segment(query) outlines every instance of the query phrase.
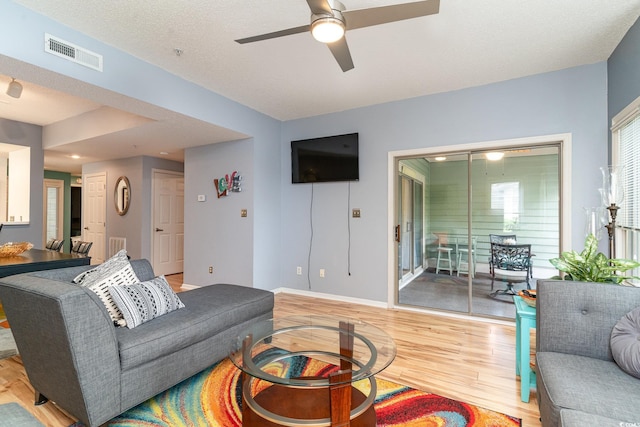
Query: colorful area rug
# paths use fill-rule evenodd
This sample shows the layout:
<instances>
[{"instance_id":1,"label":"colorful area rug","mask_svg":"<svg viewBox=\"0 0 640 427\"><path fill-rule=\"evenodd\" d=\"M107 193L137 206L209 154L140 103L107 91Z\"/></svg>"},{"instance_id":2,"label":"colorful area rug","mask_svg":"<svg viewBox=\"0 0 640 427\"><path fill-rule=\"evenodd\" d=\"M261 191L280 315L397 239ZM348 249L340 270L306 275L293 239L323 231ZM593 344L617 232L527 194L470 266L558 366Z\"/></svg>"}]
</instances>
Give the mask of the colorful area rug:
<instances>
[{"instance_id":1,"label":"colorful area rug","mask_svg":"<svg viewBox=\"0 0 640 427\"><path fill-rule=\"evenodd\" d=\"M8 328L9 327L3 307L1 301L0 302L0 327Z\"/></svg>"},{"instance_id":2,"label":"colorful area rug","mask_svg":"<svg viewBox=\"0 0 640 427\"><path fill-rule=\"evenodd\" d=\"M227 359L126 412L108 423L108 427L166 427L199 426L230 427L241 426L241 402L240 371ZM376 413L378 426L463 427L508 427L521 426L521 420L476 406L427 393L391 382L377 379L377 396L374 404ZM291 376L306 376L325 375L337 367L300 356L289 363L275 362L269 365L268 369ZM368 394L369 381L365 380L354 385L364 393ZM255 391L268 386L268 383L258 381L255 385Z\"/></svg>"}]
</instances>

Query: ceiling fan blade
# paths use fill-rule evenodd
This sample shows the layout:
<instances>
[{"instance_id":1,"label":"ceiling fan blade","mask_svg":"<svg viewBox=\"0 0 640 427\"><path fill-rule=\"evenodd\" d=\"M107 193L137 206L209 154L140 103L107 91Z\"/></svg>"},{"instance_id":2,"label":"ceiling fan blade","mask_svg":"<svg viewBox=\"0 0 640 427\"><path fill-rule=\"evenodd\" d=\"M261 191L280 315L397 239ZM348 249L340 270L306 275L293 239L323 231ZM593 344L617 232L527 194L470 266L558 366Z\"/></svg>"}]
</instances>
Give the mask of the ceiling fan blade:
<instances>
[{"instance_id":1,"label":"ceiling fan blade","mask_svg":"<svg viewBox=\"0 0 640 427\"><path fill-rule=\"evenodd\" d=\"M322 14L332 14L332 9L327 0L306 0L312 13L317 15Z\"/></svg>"},{"instance_id":2,"label":"ceiling fan blade","mask_svg":"<svg viewBox=\"0 0 640 427\"><path fill-rule=\"evenodd\" d=\"M301 26L264 34L235 40L238 43L242 44L271 39L290 35L302 33L310 31L310 25Z\"/></svg>"},{"instance_id":3,"label":"ceiling fan blade","mask_svg":"<svg viewBox=\"0 0 640 427\"><path fill-rule=\"evenodd\" d=\"M340 66L343 72L349 71L354 68L354 66L347 43L345 37L342 37L341 39L335 42L327 44L334 57Z\"/></svg>"},{"instance_id":4,"label":"ceiling fan blade","mask_svg":"<svg viewBox=\"0 0 640 427\"><path fill-rule=\"evenodd\" d=\"M347 11L342 12L346 22L346 28L349 30L414 18L439 13L439 8L440 0L426 0L422 1L357 10Z\"/></svg>"}]
</instances>

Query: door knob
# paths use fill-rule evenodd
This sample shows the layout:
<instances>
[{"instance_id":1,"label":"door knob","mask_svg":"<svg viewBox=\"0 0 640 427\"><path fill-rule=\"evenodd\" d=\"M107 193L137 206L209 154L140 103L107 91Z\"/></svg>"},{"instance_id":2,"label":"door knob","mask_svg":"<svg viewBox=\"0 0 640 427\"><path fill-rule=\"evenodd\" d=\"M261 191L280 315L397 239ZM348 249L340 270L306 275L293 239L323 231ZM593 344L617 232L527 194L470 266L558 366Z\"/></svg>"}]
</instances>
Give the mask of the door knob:
<instances>
[{"instance_id":1,"label":"door knob","mask_svg":"<svg viewBox=\"0 0 640 427\"><path fill-rule=\"evenodd\" d=\"M161 232L165 230L159 228L155 228L156 233L157 232Z\"/></svg>"}]
</instances>

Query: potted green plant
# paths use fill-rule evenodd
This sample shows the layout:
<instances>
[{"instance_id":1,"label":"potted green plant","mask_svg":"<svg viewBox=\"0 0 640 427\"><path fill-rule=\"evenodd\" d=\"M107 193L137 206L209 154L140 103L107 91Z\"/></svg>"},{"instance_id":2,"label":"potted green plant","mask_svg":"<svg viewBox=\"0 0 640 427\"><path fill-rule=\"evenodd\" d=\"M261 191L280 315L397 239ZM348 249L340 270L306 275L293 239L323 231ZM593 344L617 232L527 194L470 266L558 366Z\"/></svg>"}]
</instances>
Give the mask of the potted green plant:
<instances>
[{"instance_id":1,"label":"potted green plant","mask_svg":"<svg viewBox=\"0 0 640 427\"><path fill-rule=\"evenodd\" d=\"M575 251L563 252L559 258L554 258L549 260L551 264L564 274L564 279L567 280L608 283L623 284L624 281L630 279L640 279L640 277L634 276L625 276L621 273L640 267L640 263L636 261L627 259L610 259L600 252L598 252L598 241L593 234L589 234L585 241L585 247L583 251L579 253ZM558 276L553 278L562 278Z\"/></svg>"}]
</instances>

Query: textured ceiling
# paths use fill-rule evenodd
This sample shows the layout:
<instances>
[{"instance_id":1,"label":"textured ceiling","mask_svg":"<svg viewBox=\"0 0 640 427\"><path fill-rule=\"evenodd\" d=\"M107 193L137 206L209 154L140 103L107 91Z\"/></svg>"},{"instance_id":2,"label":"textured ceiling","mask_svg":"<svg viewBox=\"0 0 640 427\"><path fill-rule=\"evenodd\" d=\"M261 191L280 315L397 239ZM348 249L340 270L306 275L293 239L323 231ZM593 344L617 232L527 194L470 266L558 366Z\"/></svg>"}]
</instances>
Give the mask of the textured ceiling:
<instances>
[{"instance_id":1,"label":"textured ceiling","mask_svg":"<svg viewBox=\"0 0 640 427\"><path fill-rule=\"evenodd\" d=\"M474 0L441 0L439 14L351 31L346 35L355 66L353 70L342 73L326 46L317 42L307 33L243 45L237 44L236 39L308 24L310 12L305 0L192 0L188 1L144 0L129 1L119 0L15 0L20 4L197 84L280 120L289 120L424 95L449 91L606 60L640 13L640 0L542 0L532 1ZM342 0L350 10L402 3L397 0ZM175 55L174 48L183 50L180 56Z\"/></svg>"}]
</instances>

